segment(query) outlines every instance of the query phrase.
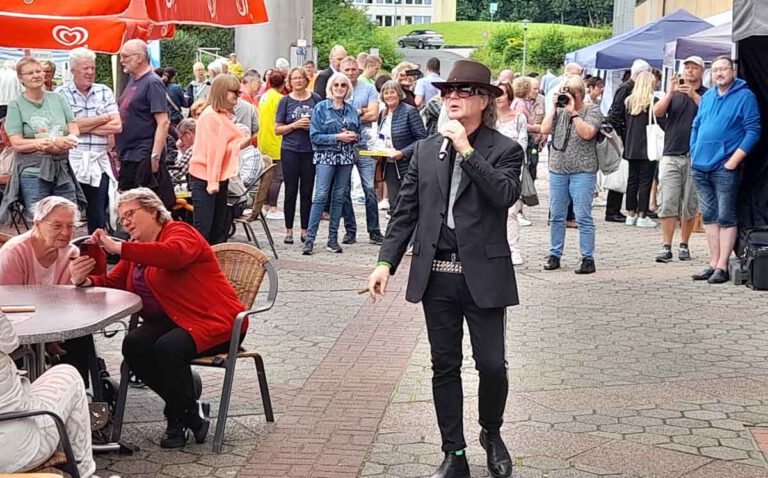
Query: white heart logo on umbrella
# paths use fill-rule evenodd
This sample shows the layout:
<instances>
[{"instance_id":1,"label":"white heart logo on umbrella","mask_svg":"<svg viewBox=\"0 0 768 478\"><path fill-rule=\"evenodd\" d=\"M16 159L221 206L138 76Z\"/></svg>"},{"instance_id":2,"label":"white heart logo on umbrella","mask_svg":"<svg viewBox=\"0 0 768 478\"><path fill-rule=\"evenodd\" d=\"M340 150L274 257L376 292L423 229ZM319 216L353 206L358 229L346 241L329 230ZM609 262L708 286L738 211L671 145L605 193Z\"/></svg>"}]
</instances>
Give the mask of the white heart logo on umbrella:
<instances>
[{"instance_id":1,"label":"white heart logo on umbrella","mask_svg":"<svg viewBox=\"0 0 768 478\"><path fill-rule=\"evenodd\" d=\"M176 0L165 0L166 5L168 9L171 9L173 6Z\"/></svg>"},{"instance_id":2,"label":"white heart logo on umbrella","mask_svg":"<svg viewBox=\"0 0 768 478\"><path fill-rule=\"evenodd\" d=\"M216 17L216 0L207 0L209 11L212 18Z\"/></svg>"},{"instance_id":3,"label":"white heart logo on umbrella","mask_svg":"<svg viewBox=\"0 0 768 478\"><path fill-rule=\"evenodd\" d=\"M248 0L235 0L236 5L237 9L241 16L247 16L249 12L249 7Z\"/></svg>"},{"instance_id":4,"label":"white heart logo on umbrella","mask_svg":"<svg viewBox=\"0 0 768 478\"><path fill-rule=\"evenodd\" d=\"M88 30L82 27L72 27L72 28L62 25L54 27L52 31L53 38L59 43L67 47L84 44L88 40L89 34Z\"/></svg>"}]
</instances>

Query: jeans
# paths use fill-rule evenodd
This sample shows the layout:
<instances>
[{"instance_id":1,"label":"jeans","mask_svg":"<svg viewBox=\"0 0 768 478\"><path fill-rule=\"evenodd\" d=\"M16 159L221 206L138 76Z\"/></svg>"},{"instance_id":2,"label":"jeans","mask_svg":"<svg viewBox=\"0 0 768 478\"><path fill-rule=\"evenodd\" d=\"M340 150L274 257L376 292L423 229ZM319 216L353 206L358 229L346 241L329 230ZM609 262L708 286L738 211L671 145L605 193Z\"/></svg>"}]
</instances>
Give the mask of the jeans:
<instances>
[{"instance_id":1,"label":"jeans","mask_svg":"<svg viewBox=\"0 0 768 478\"><path fill-rule=\"evenodd\" d=\"M227 241L228 232L227 213L228 180L219 182L219 191L213 195L207 192L207 182L190 175L189 183L194 211L193 218L193 225L207 241L211 245L222 243Z\"/></svg>"},{"instance_id":2,"label":"jeans","mask_svg":"<svg viewBox=\"0 0 768 478\"><path fill-rule=\"evenodd\" d=\"M20 178L20 191L26 214L31 218L36 203L49 196L59 196L68 199L77 205L76 188L73 180L61 185L57 185L56 183L43 180L36 176L25 175L22 171Z\"/></svg>"},{"instance_id":3,"label":"jeans","mask_svg":"<svg viewBox=\"0 0 768 478\"><path fill-rule=\"evenodd\" d=\"M342 208L349 183L353 165L332 165L316 164L316 178L315 191L311 208L307 238L308 242L314 243L324 207L329 196L331 197L329 229L328 242L337 240Z\"/></svg>"},{"instance_id":4,"label":"jeans","mask_svg":"<svg viewBox=\"0 0 768 478\"><path fill-rule=\"evenodd\" d=\"M312 202L312 193L315 176L315 167L313 163L313 152L297 152L283 149L281 153L281 161L283 168L285 187L284 210L286 229L292 229L294 224L297 196L300 196L300 222L301 228L307 230Z\"/></svg>"},{"instance_id":5,"label":"jeans","mask_svg":"<svg viewBox=\"0 0 768 478\"><path fill-rule=\"evenodd\" d=\"M365 196L365 201L367 230L369 234L380 232L378 207L378 203L374 185L376 164L376 160L372 157L358 156L356 160L356 164L361 180ZM347 233L356 234L356 222L351 197L351 182L347 181L342 215Z\"/></svg>"},{"instance_id":6,"label":"jeans","mask_svg":"<svg viewBox=\"0 0 768 478\"><path fill-rule=\"evenodd\" d=\"M655 167L657 162L648 160L630 160L626 192L626 210L644 214L648 211L651 188L653 180Z\"/></svg>"},{"instance_id":7,"label":"jeans","mask_svg":"<svg viewBox=\"0 0 768 478\"><path fill-rule=\"evenodd\" d=\"M106 211L108 200L109 178L106 173L102 173L101 182L97 188L88 184L81 183L80 185L86 198L87 202L86 212L88 233L91 234L97 229L106 227Z\"/></svg>"},{"instance_id":8,"label":"jeans","mask_svg":"<svg viewBox=\"0 0 768 478\"><path fill-rule=\"evenodd\" d=\"M195 343L191 335L168 318L163 316L144 321L143 325L127 334L122 345L122 353L127 363L136 376L165 401L164 415L168 418L183 418L186 412L195 407L195 394L190 363L194 358L228 352L229 342L221 344L201 353L197 352Z\"/></svg>"},{"instance_id":9,"label":"jeans","mask_svg":"<svg viewBox=\"0 0 768 478\"><path fill-rule=\"evenodd\" d=\"M578 226L580 249L582 257L593 257L595 242L595 227L591 211L596 181L596 173L559 174L550 172L550 218L551 222L550 229L550 255L560 258L563 253L566 230L566 218L569 200L573 202L574 210Z\"/></svg>"},{"instance_id":10,"label":"jeans","mask_svg":"<svg viewBox=\"0 0 768 478\"><path fill-rule=\"evenodd\" d=\"M741 179L741 167L734 170L729 170L722 168L709 172L705 172L693 169L692 174L699 200L699 208L702 213L703 224L715 223L722 228L736 227L738 225L737 202Z\"/></svg>"}]
</instances>

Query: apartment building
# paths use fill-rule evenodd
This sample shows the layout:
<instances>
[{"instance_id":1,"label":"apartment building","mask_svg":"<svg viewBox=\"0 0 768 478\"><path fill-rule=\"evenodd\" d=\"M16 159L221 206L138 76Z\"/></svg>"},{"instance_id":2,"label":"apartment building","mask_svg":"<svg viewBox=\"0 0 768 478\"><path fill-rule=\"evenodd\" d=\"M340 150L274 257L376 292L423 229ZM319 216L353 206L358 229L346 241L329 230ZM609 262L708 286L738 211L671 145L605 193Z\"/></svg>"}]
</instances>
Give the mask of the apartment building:
<instances>
[{"instance_id":1,"label":"apartment building","mask_svg":"<svg viewBox=\"0 0 768 478\"><path fill-rule=\"evenodd\" d=\"M416 25L441 22L456 21L456 0L353 0L352 4L364 11L370 20L381 26L408 25Z\"/></svg>"}]
</instances>

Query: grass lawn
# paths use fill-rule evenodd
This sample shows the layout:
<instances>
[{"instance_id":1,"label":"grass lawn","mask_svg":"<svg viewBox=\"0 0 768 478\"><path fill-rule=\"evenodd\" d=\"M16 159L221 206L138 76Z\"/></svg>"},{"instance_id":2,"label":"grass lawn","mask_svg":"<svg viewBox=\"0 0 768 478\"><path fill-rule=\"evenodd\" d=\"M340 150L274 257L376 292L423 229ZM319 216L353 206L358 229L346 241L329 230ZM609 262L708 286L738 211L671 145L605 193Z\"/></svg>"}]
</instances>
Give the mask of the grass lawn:
<instances>
[{"instance_id":1,"label":"grass lawn","mask_svg":"<svg viewBox=\"0 0 768 478\"><path fill-rule=\"evenodd\" d=\"M485 39L482 33L486 31L491 33L495 30L511 23L503 22L465 21L459 22L450 22L392 27L380 27L386 34L395 39L417 29L427 29L436 31L444 35L445 45L473 46L478 47L485 45ZM543 35L545 31L554 26L560 29L567 37L572 34L577 35L586 31L598 31L600 30L577 26L553 24L529 23L528 34L532 37L537 37Z\"/></svg>"}]
</instances>

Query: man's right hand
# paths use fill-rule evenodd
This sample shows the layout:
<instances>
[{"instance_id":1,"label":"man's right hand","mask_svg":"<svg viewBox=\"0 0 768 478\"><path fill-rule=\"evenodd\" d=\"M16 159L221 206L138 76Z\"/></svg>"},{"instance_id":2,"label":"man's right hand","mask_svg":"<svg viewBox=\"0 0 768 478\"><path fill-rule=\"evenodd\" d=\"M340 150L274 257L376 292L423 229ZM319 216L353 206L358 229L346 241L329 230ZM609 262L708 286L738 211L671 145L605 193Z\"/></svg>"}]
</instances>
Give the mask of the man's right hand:
<instances>
[{"instance_id":1,"label":"man's right hand","mask_svg":"<svg viewBox=\"0 0 768 478\"><path fill-rule=\"evenodd\" d=\"M678 91L678 83L679 75L675 74L670 78L667 92L670 96L671 95Z\"/></svg>"},{"instance_id":2,"label":"man's right hand","mask_svg":"<svg viewBox=\"0 0 768 478\"><path fill-rule=\"evenodd\" d=\"M390 275L390 267L386 265L377 265L368 278L366 287L371 297L372 302L375 303L377 294L383 296L385 292L387 283Z\"/></svg>"}]
</instances>

